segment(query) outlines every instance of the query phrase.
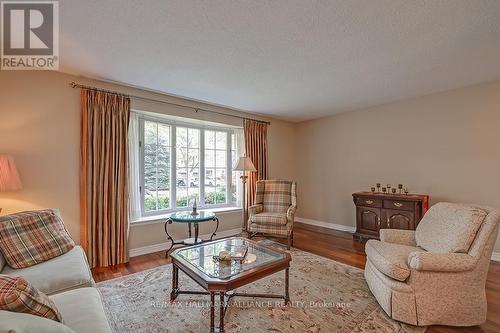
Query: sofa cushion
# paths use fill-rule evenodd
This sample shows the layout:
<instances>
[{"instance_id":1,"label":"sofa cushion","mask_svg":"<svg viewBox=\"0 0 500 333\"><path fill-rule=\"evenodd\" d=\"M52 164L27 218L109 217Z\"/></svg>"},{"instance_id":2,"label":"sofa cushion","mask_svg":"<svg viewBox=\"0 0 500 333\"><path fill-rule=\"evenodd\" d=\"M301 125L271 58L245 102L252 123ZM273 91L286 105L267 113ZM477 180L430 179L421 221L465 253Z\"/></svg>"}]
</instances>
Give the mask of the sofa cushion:
<instances>
[{"instance_id":1,"label":"sofa cushion","mask_svg":"<svg viewBox=\"0 0 500 333\"><path fill-rule=\"evenodd\" d=\"M23 277L12 277L4 275L0 275L0 310L3 310L30 314L61 322L62 322L62 317L53 301L46 295L38 290L27 282Z\"/></svg>"},{"instance_id":2,"label":"sofa cushion","mask_svg":"<svg viewBox=\"0 0 500 333\"><path fill-rule=\"evenodd\" d=\"M0 332L19 333L33 332L40 333L76 333L65 325L55 321L41 317L23 313L19 313L8 311L0 311Z\"/></svg>"},{"instance_id":3,"label":"sofa cushion","mask_svg":"<svg viewBox=\"0 0 500 333\"><path fill-rule=\"evenodd\" d=\"M105 314L100 295L96 288L80 288L49 296L60 310L65 320L65 324L73 330L79 333L83 333L87 332L92 333L110 333L111 330Z\"/></svg>"},{"instance_id":4,"label":"sofa cushion","mask_svg":"<svg viewBox=\"0 0 500 333\"><path fill-rule=\"evenodd\" d=\"M420 222L416 230L415 236L417 245L430 252L443 253L467 253L473 241L487 214L484 210L470 205L449 203L438 203L430 208Z\"/></svg>"},{"instance_id":5,"label":"sofa cushion","mask_svg":"<svg viewBox=\"0 0 500 333\"><path fill-rule=\"evenodd\" d=\"M253 222L257 224L268 225L278 226L282 226L287 224L287 218L286 213L268 212L261 212L263 213L256 214L251 216L251 222Z\"/></svg>"},{"instance_id":6,"label":"sofa cushion","mask_svg":"<svg viewBox=\"0 0 500 333\"><path fill-rule=\"evenodd\" d=\"M407 263L409 254L413 252L423 252L423 250L416 247L383 242L376 240L370 240L366 243L365 250L366 254L370 262L381 272L387 276L399 281L405 281L409 276L411 272Z\"/></svg>"},{"instance_id":7,"label":"sofa cushion","mask_svg":"<svg viewBox=\"0 0 500 333\"><path fill-rule=\"evenodd\" d=\"M0 217L0 248L9 266L16 269L29 267L61 255L67 252L73 248L75 244L69 235L57 210L51 209L46 210L32 211L27 211Z\"/></svg>"},{"instance_id":8,"label":"sofa cushion","mask_svg":"<svg viewBox=\"0 0 500 333\"><path fill-rule=\"evenodd\" d=\"M93 286L94 284L91 273L89 269L84 251L80 246L75 246L72 250L62 255L37 265L22 269L13 269L7 266L2 273L12 276L22 276L38 289L47 294L52 294L76 288Z\"/></svg>"}]
</instances>

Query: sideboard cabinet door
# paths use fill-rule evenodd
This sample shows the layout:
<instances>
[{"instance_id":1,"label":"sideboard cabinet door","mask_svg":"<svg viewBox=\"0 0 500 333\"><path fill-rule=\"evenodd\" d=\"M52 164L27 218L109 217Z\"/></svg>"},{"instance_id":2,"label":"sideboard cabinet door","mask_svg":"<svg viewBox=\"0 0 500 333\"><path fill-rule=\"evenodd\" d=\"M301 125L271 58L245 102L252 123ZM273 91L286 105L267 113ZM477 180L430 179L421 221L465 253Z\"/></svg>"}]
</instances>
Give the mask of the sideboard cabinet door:
<instances>
[{"instance_id":1,"label":"sideboard cabinet door","mask_svg":"<svg viewBox=\"0 0 500 333\"><path fill-rule=\"evenodd\" d=\"M357 207L357 224L358 222L357 229L358 229L365 234L376 236L378 237L381 220L381 208L363 207L359 206L361 207Z\"/></svg>"},{"instance_id":2,"label":"sideboard cabinet door","mask_svg":"<svg viewBox=\"0 0 500 333\"><path fill-rule=\"evenodd\" d=\"M385 227L391 229L415 230L415 223L414 212L409 211L385 209L384 212L383 222L385 222Z\"/></svg>"}]
</instances>

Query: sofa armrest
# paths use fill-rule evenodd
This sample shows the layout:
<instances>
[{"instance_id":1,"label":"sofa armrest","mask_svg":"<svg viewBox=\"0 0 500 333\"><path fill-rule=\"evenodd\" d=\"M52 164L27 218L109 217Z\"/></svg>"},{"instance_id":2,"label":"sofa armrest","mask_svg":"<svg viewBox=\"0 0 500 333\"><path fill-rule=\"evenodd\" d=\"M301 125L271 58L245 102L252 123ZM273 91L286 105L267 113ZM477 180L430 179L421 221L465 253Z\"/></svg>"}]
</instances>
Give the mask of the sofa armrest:
<instances>
[{"instance_id":1,"label":"sofa armrest","mask_svg":"<svg viewBox=\"0 0 500 333\"><path fill-rule=\"evenodd\" d=\"M419 252L411 252L408 257L408 263L411 269L419 271L449 272L460 272L473 270L476 264L476 260L468 254L462 253L441 253Z\"/></svg>"},{"instance_id":2,"label":"sofa armrest","mask_svg":"<svg viewBox=\"0 0 500 333\"><path fill-rule=\"evenodd\" d=\"M253 205L248 208L248 212L249 216L250 217L254 215L262 212L263 210L263 204L257 204Z\"/></svg>"},{"instance_id":3,"label":"sofa armrest","mask_svg":"<svg viewBox=\"0 0 500 333\"><path fill-rule=\"evenodd\" d=\"M386 229L380 229L380 241L385 242L397 244L411 246L416 246L415 234L414 230L387 229Z\"/></svg>"}]
</instances>

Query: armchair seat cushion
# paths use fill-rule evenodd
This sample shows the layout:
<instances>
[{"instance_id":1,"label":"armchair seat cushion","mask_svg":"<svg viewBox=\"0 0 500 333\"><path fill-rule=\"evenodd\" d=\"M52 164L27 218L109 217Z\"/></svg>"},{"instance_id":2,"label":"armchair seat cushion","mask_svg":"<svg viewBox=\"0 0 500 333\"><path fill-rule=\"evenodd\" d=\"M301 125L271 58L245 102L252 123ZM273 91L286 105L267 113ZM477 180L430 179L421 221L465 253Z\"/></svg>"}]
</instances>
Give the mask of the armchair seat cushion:
<instances>
[{"instance_id":1,"label":"armchair seat cushion","mask_svg":"<svg viewBox=\"0 0 500 333\"><path fill-rule=\"evenodd\" d=\"M284 213L272 212L262 212L251 216L251 222L255 223L259 225L279 226L283 226L287 224L287 217L286 212Z\"/></svg>"},{"instance_id":2,"label":"armchair seat cushion","mask_svg":"<svg viewBox=\"0 0 500 333\"><path fill-rule=\"evenodd\" d=\"M375 240L369 240L366 244L365 251L370 262L382 273L389 277L399 281L405 281L410 275L411 271L407 263L409 254L413 252L424 252L424 250L416 247L390 243L382 242Z\"/></svg>"},{"instance_id":3,"label":"armchair seat cushion","mask_svg":"<svg viewBox=\"0 0 500 333\"><path fill-rule=\"evenodd\" d=\"M281 236L287 236L291 233L292 229L290 228L291 224L280 226L267 225L263 224L250 223L248 227L248 231L253 232L259 233L266 234Z\"/></svg>"}]
</instances>

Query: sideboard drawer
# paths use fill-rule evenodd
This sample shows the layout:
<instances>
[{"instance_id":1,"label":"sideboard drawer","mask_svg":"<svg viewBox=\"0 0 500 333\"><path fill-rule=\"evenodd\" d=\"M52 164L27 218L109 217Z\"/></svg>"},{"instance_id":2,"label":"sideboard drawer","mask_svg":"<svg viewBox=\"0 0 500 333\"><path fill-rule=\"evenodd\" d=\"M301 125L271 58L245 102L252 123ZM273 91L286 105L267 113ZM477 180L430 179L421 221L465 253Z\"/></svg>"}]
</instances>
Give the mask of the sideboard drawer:
<instances>
[{"instance_id":1,"label":"sideboard drawer","mask_svg":"<svg viewBox=\"0 0 500 333\"><path fill-rule=\"evenodd\" d=\"M355 204L358 206L373 207L377 207L382 208L382 201L381 199L362 197L357 197L356 200Z\"/></svg>"},{"instance_id":2,"label":"sideboard drawer","mask_svg":"<svg viewBox=\"0 0 500 333\"><path fill-rule=\"evenodd\" d=\"M415 210L415 203L410 201L390 200L384 200L384 202L383 207L389 209L395 209L413 211Z\"/></svg>"}]
</instances>

